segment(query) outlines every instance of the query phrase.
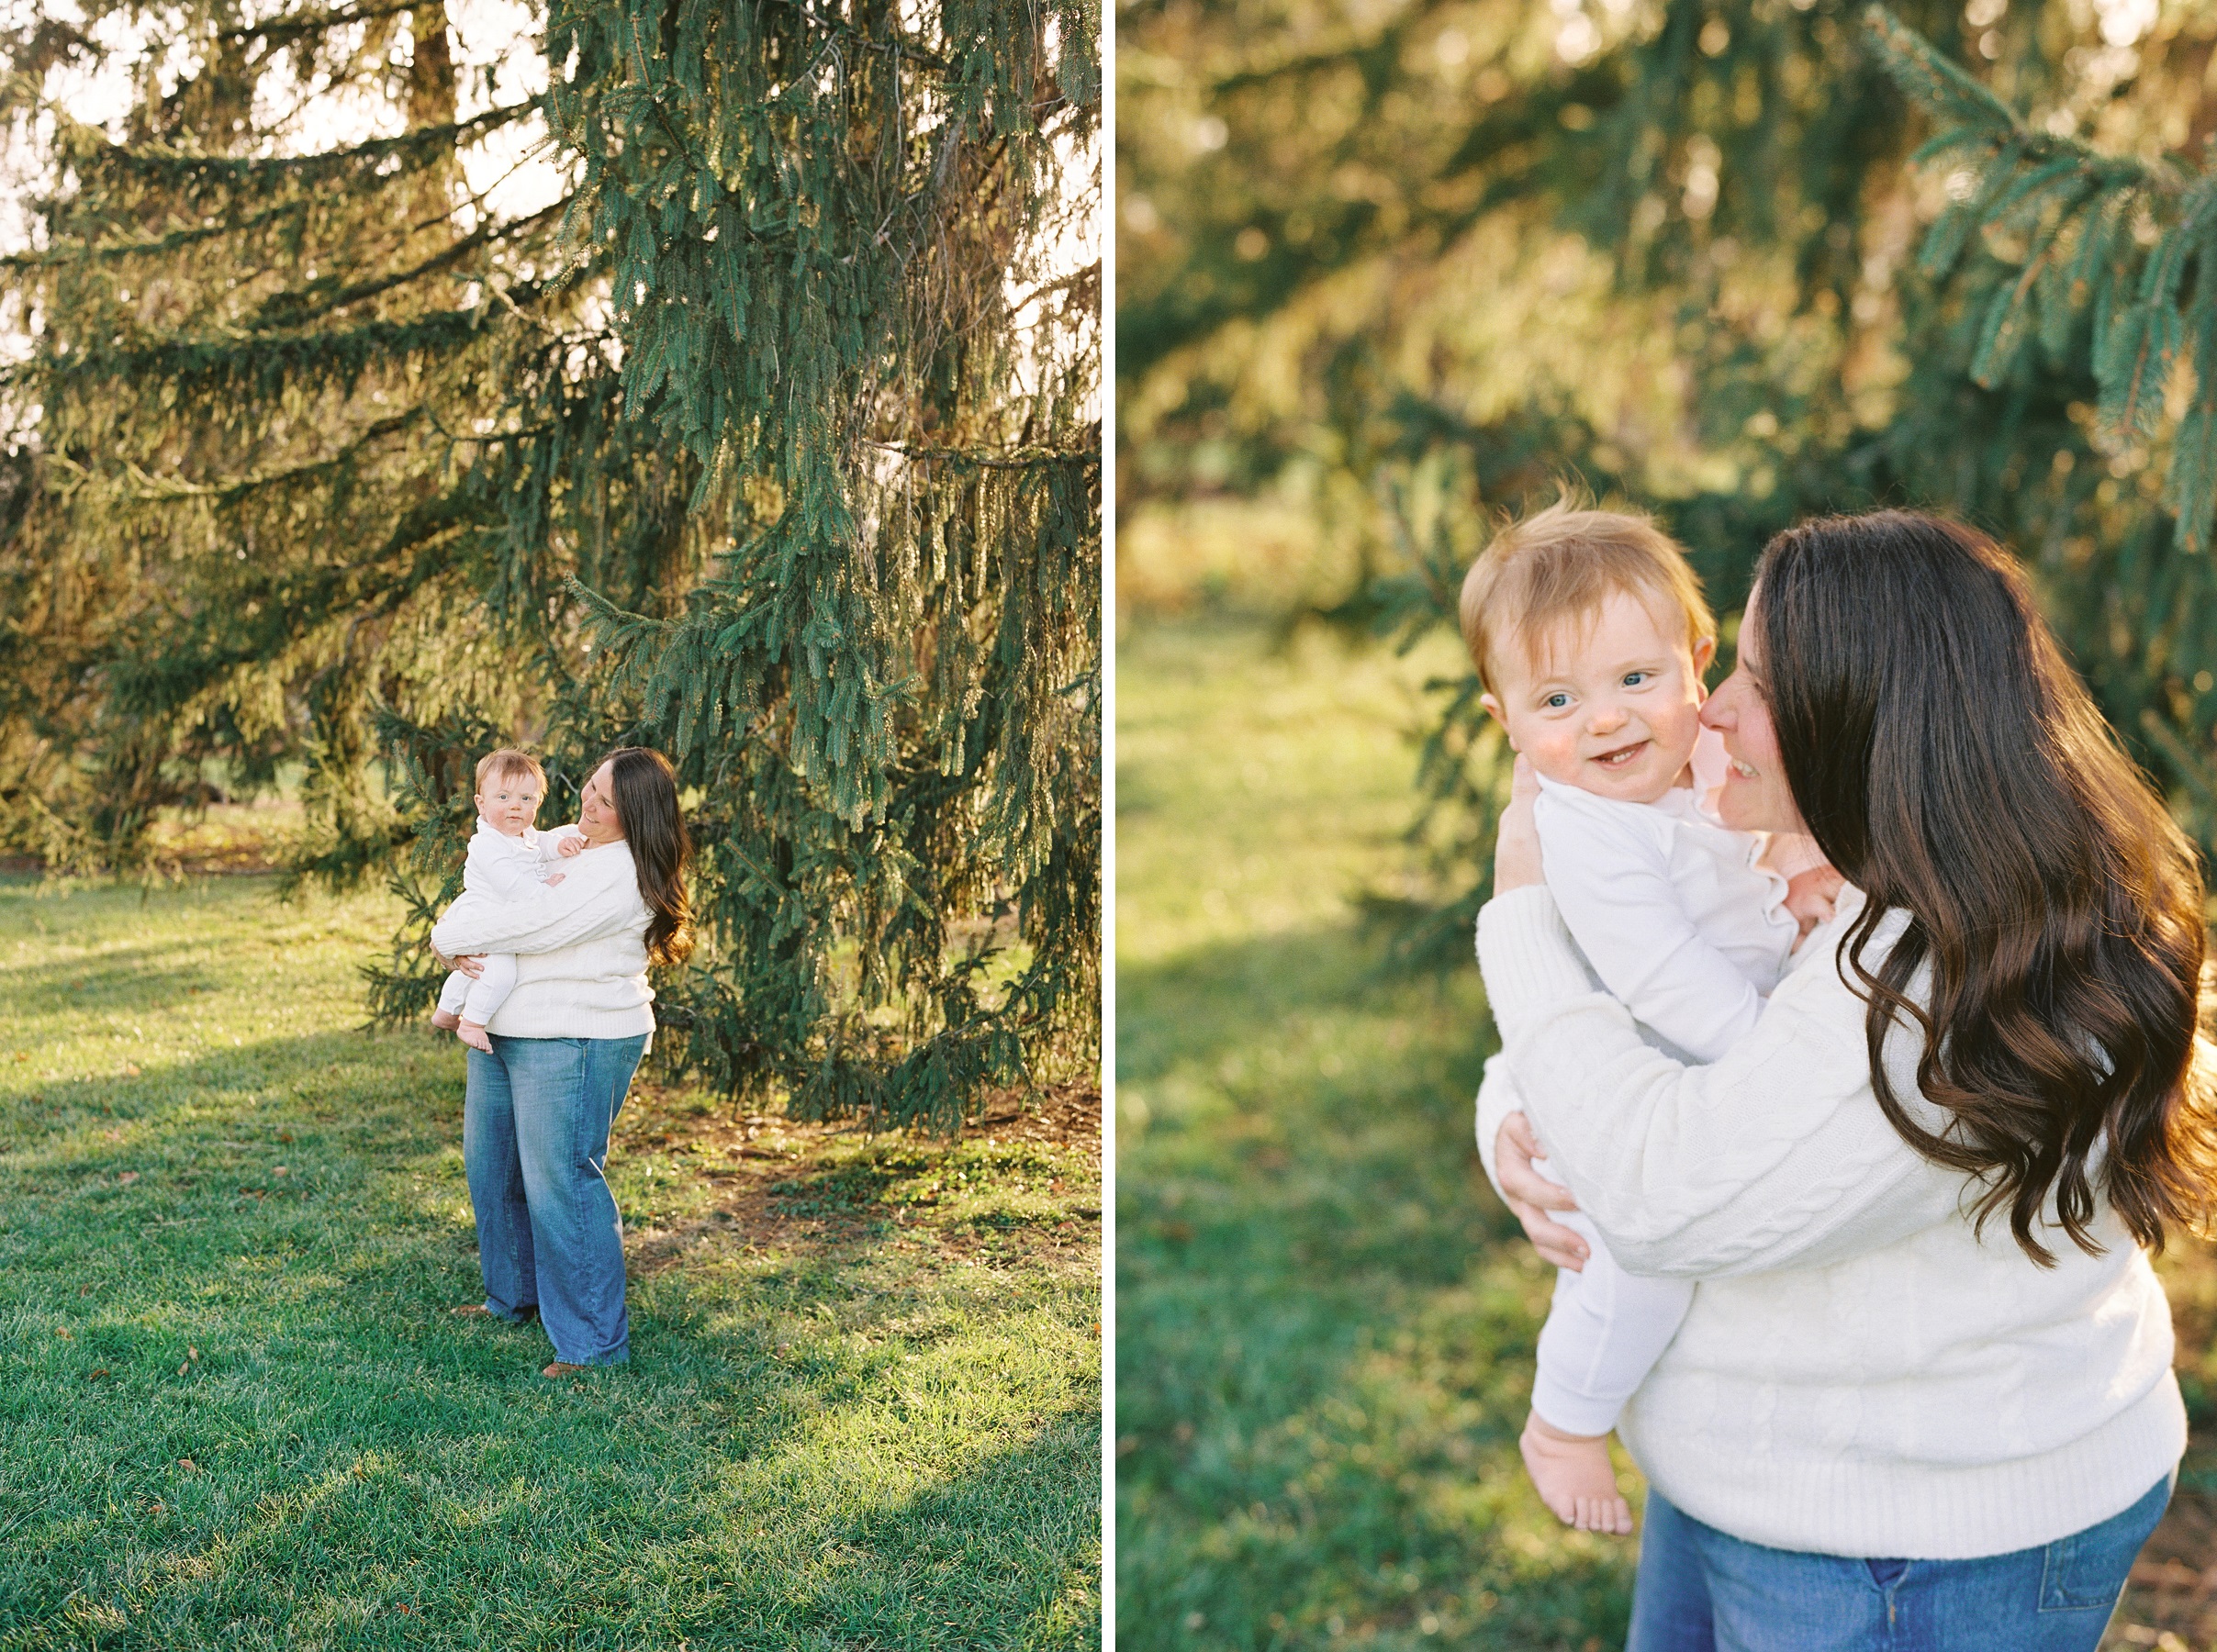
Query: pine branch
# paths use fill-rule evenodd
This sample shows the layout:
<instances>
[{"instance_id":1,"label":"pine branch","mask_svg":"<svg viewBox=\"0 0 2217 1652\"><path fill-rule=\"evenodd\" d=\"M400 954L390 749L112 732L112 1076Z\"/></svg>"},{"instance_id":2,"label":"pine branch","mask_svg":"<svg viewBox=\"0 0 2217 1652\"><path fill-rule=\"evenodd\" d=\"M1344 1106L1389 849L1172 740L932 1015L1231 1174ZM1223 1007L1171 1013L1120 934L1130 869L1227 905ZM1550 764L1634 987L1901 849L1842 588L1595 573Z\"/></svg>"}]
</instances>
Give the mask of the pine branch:
<instances>
[{"instance_id":1,"label":"pine branch","mask_svg":"<svg viewBox=\"0 0 2217 1652\"><path fill-rule=\"evenodd\" d=\"M1958 66L1943 57L1882 4L1867 6L1863 16L1867 32L1877 46L1884 67L1909 97L1953 127L1984 134L1993 142L2031 141L2035 138L2004 102Z\"/></svg>"},{"instance_id":2,"label":"pine branch","mask_svg":"<svg viewBox=\"0 0 2217 1652\"><path fill-rule=\"evenodd\" d=\"M1029 471L1049 466L1096 465L1100 463L1099 426L1095 424L1092 442L1069 449L1037 447L1000 450L925 448L893 441L868 441L866 445L920 463L946 463L975 469Z\"/></svg>"},{"instance_id":3,"label":"pine branch","mask_svg":"<svg viewBox=\"0 0 2217 1652\"><path fill-rule=\"evenodd\" d=\"M350 174L396 175L377 170L390 161L403 173L439 162L466 140L483 136L540 111L542 101L534 98L493 107L465 120L419 128L396 136L373 140L345 149L280 157L239 157L197 153L175 144L162 142L116 143L99 129L64 117L71 163L84 169L110 172L151 188L179 191L189 199L208 189L253 197L277 190L332 184Z\"/></svg>"},{"instance_id":4,"label":"pine branch","mask_svg":"<svg viewBox=\"0 0 2217 1652\"><path fill-rule=\"evenodd\" d=\"M2217 381L2217 293L2207 273L2217 254L2217 175L2101 154L2074 138L2032 130L1992 95L1878 6L1864 15L1889 73L1943 126L1919 154L1984 152L1972 185L1929 231L1918 264L1925 275L1943 284L1965 280L1961 266L1975 237L1985 237L1987 255L2015 274L1988 300L1965 375L1982 389L1997 390L2018 362L2024 312L2037 286L2051 282L2042 343L2059 355L2073 345L2066 317L2091 298L2094 315L2086 363L2095 381L2099 430L2112 450L2160 439L2172 375L2186 368L2201 386ZM2217 512L2217 408L2205 396L2170 434L2165 495L2185 549L2202 549ZM2180 305L2179 289L2189 268L2200 268L2203 291L2190 315ZM2157 217L2158 231L2144 250L2130 230L2136 213ZM2028 223L2034 227L2022 253L2009 252L1994 240ZM2068 252L2068 282L2050 280Z\"/></svg>"}]
</instances>

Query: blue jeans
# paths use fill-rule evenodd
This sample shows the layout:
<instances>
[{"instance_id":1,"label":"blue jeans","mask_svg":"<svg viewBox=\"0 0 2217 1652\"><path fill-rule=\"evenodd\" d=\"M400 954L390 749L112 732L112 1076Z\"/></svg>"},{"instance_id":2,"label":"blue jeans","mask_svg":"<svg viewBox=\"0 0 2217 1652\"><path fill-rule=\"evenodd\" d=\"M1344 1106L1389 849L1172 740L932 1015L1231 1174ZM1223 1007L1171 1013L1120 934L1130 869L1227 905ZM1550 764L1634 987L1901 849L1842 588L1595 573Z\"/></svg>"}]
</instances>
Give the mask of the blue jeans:
<instances>
[{"instance_id":1,"label":"blue jeans","mask_svg":"<svg viewBox=\"0 0 2217 1652\"><path fill-rule=\"evenodd\" d=\"M469 1051L464 1125L465 1166L476 1220L487 1311L513 1322L535 1308L560 1361L579 1365L620 1364L629 1354L621 1219L604 1172L610 1128L647 1043L645 1035L623 1039L527 1039L495 1036L492 1054Z\"/></svg>"},{"instance_id":2,"label":"blue jeans","mask_svg":"<svg viewBox=\"0 0 2217 1652\"><path fill-rule=\"evenodd\" d=\"M2135 1557L2167 1504L2172 1482L2167 1476L2122 1514L2047 1545L1969 1560L1846 1558L1775 1549L1736 1539L1680 1512L1649 1490L1628 1652L2095 1652Z\"/></svg>"}]
</instances>

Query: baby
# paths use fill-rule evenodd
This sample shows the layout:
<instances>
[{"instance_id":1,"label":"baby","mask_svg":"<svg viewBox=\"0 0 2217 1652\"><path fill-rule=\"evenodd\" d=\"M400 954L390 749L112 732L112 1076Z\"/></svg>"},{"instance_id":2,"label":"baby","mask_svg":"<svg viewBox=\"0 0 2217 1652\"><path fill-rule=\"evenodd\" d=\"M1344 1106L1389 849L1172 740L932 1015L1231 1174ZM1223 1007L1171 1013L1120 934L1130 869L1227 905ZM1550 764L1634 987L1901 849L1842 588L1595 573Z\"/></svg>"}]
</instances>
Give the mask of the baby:
<instances>
[{"instance_id":1,"label":"baby","mask_svg":"<svg viewBox=\"0 0 2217 1652\"><path fill-rule=\"evenodd\" d=\"M478 818L465 864L465 892L503 900L516 899L536 885L560 885L565 875L549 869L557 856L572 856L584 849L585 840L573 826L543 834L532 826L545 791L543 769L536 759L519 750L505 748L488 753L477 763L475 802ZM454 1031L462 1043L489 1053L492 1047L485 1026L516 985L517 966L514 954L498 954L484 956L481 972L475 979L458 970L449 975L431 1020L434 1027Z\"/></svg>"},{"instance_id":2,"label":"baby","mask_svg":"<svg viewBox=\"0 0 2217 1652\"><path fill-rule=\"evenodd\" d=\"M1807 838L1769 838L1727 829L1702 808L1702 794L1722 781L1726 754L1697 720L1716 626L1681 549L1643 518L1574 508L1565 500L1501 531L1469 572L1461 593L1461 628L1485 691L1481 701L1540 777L1536 813L1547 884L1572 934L1603 984L1629 1009L1652 1041L1696 1064L1714 1061L1752 1025L1803 933L1830 912L1840 881ZM1532 1409L1519 1445L1528 1471L1549 1508L1578 1529L1629 1533L1630 1510L1618 1490L1606 1442L1620 1410L1673 1337L1692 1300L1691 1283L1622 1273L1583 1214L1563 1217L1591 1245L1584 1272L1562 1271L1539 1346ZM1515 1082L1498 1056L1486 1068L1488 1088ZM1482 1102L1485 1117L1506 1110Z\"/></svg>"}]
</instances>

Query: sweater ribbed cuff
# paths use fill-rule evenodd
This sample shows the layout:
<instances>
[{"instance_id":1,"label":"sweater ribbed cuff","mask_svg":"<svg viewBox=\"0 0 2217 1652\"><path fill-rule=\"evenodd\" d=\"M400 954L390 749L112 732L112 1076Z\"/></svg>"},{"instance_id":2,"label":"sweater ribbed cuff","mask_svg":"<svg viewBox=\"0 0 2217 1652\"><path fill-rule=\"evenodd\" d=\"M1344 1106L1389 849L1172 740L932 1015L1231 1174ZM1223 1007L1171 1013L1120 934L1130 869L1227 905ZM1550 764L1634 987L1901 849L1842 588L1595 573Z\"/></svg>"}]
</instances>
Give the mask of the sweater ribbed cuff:
<instances>
[{"instance_id":1,"label":"sweater ribbed cuff","mask_svg":"<svg viewBox=\"0 0 2217 1652\"><path fill-rule=\"evenodd\" d=\"M1535 1020L1567 999L1591 994L1595 988L1550 891L1542 885L1532 885L1495 897L1480 910L1477 930L1477 950L1489 1003L1506 1043L1528 1028Z\"/></svg>"}]
</instances>

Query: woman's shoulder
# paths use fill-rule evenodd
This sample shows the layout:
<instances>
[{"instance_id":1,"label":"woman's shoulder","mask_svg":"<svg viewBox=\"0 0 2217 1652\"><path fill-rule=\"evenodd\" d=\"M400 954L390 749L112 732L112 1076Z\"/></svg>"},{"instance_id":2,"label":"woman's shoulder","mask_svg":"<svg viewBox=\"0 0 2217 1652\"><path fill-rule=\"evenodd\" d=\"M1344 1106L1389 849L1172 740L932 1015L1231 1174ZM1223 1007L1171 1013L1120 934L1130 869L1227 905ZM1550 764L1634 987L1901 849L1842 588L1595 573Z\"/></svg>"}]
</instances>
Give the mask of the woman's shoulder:
<instances>
[{"instance_id":1,"label":"woman's shoulder","mask_svg":"<svg viewBox=\"0 0 2217 1652\"><path fill-rule=\"evenodd\" d=\"M566 864L569 867L582 869L589 868L602 876L612 877L618 875L635 875L634 861L627 840L618 839L606 843L589 844L575 856L567 857Z\"/></svg>"},{"instance_id":2,"label":"woman's shoulder","mask_svg":"<svg viewBox=\"0 0 2217 1652\"><path fill-rule=\"evenodd\" d=\"M1910 913L1899 908L1885 910L1857 951L1854 943L1868 901L1861 890L1849 884L1839 892L1833 916L1813 929L1788 962L1787 972L1772 995L1773 1002L1792 1003L1829 1019L1852 1019L1858 1027L1864 1024L1869 1006L1869 990L1862 984L1866 975L1875 975L1909 927ZM1920 967L1908 984L1909 997L1921 1000L1929 994L1930 965Z\"/></svg>"}]
</instances>

